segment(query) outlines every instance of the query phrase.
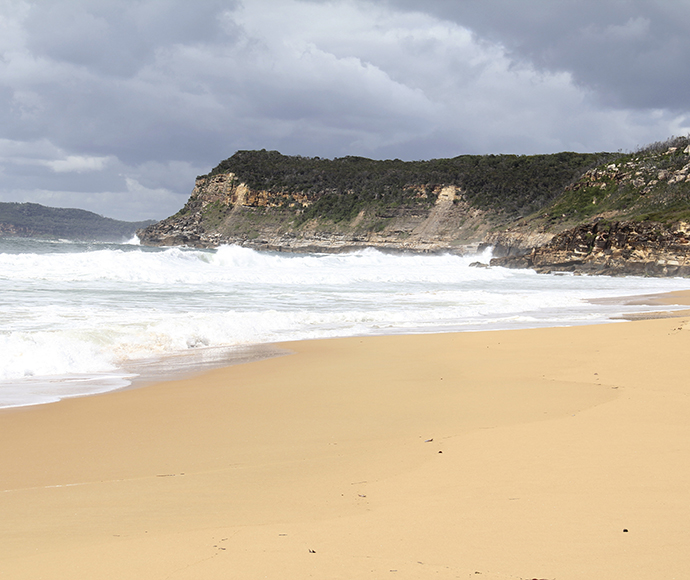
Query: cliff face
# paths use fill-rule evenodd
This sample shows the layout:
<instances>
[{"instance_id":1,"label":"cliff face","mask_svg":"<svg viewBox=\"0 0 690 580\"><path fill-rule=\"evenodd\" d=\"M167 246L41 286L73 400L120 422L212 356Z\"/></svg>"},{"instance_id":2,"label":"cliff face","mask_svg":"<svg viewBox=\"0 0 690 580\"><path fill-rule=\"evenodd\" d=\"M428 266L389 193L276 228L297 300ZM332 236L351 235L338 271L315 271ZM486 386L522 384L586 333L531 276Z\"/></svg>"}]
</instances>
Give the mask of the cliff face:
<instances>
[{"instance_id":1,"label":"cliff face","mask_svg":"<svg viewBox=\"0 0 690 580\"><path fill-rule=\"evenodd\" d=\"M476 248L490 231L500 228L521 215L527 215L555 198L587 169L610 155L568 153L528 156L506 155L463 156L425 161L375 160L350 156L333 160L280 155L277 151L239 151L221 163L209 174L198 178L188 203L179 213L139 233L143 243L155 245L183 244L204 247L230 243L256 248L296 251L338 251L363 247L412 251L465 251Z\"/></svg>"},{"instance_id":2,"label":"cliff face","mask_svg":"<svg viewBox=\"0 0 690 580\"><path fill-rule=\"evenodd\" d=\"M151 245L185 245L199 247L215 247L222 244L237 244L252 248L285 251L316 251L337 252L366 247L424 252L450 250L461 252L474 250L490 226L485 212L472 207L464 200L462 191L457 186L438 186L427 192L420 188L419 199L433 198L434 202L421 204L417 207L402 207L382 209L363 208L352 220L337 222L315 218L295 227L295 219L314 202L314 197L298 192L285 193L251 189L232 173L198 177L188 202L180 212L139 232L142 242Z\"/></svg>"}]
</instances>

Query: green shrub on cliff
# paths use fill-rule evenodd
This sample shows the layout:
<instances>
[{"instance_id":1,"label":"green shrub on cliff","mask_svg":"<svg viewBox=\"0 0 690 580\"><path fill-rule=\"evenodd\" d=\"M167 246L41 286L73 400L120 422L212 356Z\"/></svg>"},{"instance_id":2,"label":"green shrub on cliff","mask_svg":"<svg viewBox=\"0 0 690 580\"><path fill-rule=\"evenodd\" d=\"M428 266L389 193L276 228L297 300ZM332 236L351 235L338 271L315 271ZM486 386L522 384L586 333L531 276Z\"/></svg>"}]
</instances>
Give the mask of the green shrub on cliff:
<instances>
[{"instance_id":1,"label":"green shrub on cliff","mask_svg":"<svg viewBox=\"0 0 690 580\"><path fill-rule=\"evenodd\" d=\"M618 155L587 172L552 203L540 210L540 218L545 218L548 226L571 226L601 216L623 220L670 222L690 219L690 182L686 181L690 173L690 137L675 137L666 141L652 144L633 153Z\"/></svg>"},{"instance_id":2,"label":"green shrub on cliff","mask_svg":"<svg viewBox=\"0 0 690 580\"><path fill-rule=\"evenodd\" d=\"M287 156L275 151L239 151L212 170L211 175L232 172L252 189L280 192L284 194L303 193L311 202L299 218L299 223L316 216L334 221L351 220L363 209L410 208L427 208L434 203L440 187L451 185L459 187L469 203L478 208L497 212L507 219L532 212L555 198L566 186L604 158L604 154L583 154L567 152L550 155L519 156L515 155L465 155L448 159L436 159L427 161L373 160L361 157L349 156L330 160L317 157Z\"/></svg>"}]
</instances>

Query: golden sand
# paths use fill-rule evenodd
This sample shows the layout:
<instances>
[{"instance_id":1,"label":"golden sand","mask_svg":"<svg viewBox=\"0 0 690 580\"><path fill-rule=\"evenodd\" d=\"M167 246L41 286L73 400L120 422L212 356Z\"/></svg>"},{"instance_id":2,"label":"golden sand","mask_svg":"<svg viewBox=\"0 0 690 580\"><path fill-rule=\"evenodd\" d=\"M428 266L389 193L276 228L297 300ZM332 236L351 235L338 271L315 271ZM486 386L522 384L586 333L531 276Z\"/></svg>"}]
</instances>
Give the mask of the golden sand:
<instances>
[{"instance_id":1,"label":"golden sand","mask_svg":"<svg viewBox=\"0 0 690 580\"><path fill-rule=\"evenodd\" d=\"M337 339L280 345L294 354L214 371L196 378L0 413L0 578L19 580L106 579L135 580L359 578L606 579L682 579L690 575L690 375L686 356L690 351L690 314L677 317L594 326L495 332Z\"/></svg>"}]
</instances>

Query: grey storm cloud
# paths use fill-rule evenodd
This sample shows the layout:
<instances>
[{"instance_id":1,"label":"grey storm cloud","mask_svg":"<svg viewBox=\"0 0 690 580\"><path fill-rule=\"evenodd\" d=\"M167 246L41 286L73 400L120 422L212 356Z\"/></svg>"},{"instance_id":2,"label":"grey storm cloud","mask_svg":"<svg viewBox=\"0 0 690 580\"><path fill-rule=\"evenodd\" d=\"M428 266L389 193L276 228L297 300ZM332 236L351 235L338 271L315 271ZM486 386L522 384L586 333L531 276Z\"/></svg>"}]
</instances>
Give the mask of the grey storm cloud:
<instances>
[{"instance_id":1,"label":"grey storm cloud","mask_svg":"<svg viewBox=\"0 0 690 580\"><path fill-rule=\"evenodd\" d=\"M424 159L468 153L523 153L628 149L689 131L688 82L690 6L680 2L604 0L594 1L419 0L236 0L3 0L0 11L0 199L84 208L121 219L163 218L181 208L196 177L239 149L268 148L286 153L330 157L352 154L380 158Z\"/></svg>"},{"instance_id":2,"label":"grey storm cloud","mask_svg":"<svg viewBox=\"0 0 690 580\"><path fill-rule=\"evenodd\" d=\"M548 70L570 72L576 82L593 90L605 103L618 107L669 109L687 113L690 76L690 3L676 0L527 0L519 2L512 0L436 0L425 5L417 0L389 0L389 6L410 10L422 10L471 28L479 37L504 45L512 55Z\"/></svg>"}]
</instances>

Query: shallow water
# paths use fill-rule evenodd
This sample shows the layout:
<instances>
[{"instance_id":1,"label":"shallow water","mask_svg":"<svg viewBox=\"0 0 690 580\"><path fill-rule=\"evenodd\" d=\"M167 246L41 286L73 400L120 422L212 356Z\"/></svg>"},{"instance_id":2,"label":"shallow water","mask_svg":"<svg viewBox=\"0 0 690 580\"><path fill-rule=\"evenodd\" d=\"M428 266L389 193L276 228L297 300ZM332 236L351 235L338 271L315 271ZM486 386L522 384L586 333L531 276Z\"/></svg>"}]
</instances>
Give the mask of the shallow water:
<instances>
[{"instance_id":1,"label":"shallow water","mask_svg":"<svg viewBox=\"0 0 690 580\"><path fill-rule=\"evenodd\" d=\"M480 256L428 255L396 255L367 250L346 254L304 254L264 253L230 245L214 250L140 247L137 243L103 244L0 238L0 406L18 406L122 388L141 375L171 376L185 369L224 364L244 353L249 345L338 336L501 329L598 323L631 312L669 308L625 305L617 301L592 304L587 299L628 296L687 289L687 280L677 279L588 277L567 275L538 275L532 271L469 267L471 261L489 262L490 251Z\"/></svg>"}]
</instances>

